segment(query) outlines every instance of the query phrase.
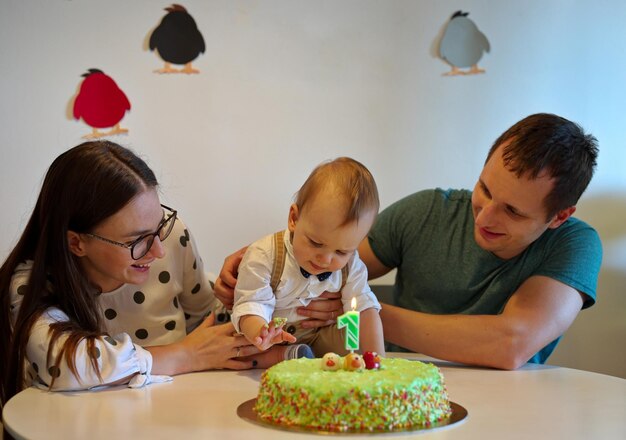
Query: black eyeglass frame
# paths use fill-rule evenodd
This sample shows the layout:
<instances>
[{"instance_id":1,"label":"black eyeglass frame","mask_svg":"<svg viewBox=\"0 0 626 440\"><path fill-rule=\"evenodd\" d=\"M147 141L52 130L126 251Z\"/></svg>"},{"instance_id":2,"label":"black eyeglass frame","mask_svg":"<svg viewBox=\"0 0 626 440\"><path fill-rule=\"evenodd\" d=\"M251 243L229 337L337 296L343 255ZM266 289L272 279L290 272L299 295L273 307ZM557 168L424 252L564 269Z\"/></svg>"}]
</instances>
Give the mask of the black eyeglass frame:
<instances>
[{"instance_id":1,"label":"black eyeglass frame","mask_svg":"<svg viewBox=\"0 0 626 440\"><path fill-rule=\"evenodd\" d=\"M89 236L110 244L129 249L131 254L131 259L138 260L144 257L150 250L154 242L155 237L159 235L163 227L172 219L169 229L160 240L163 241L169 237L175 223L178 211L161 204L161 207L171 212L170 215L162 220L155 232L145 234L139 237L131 243L128 244L119 242L91 233L86 232L85 235ZM134 255L136 246L147 238L150 238L146 245L146 250L142 255L136 256Z\"/></svg>"}]
</instances>

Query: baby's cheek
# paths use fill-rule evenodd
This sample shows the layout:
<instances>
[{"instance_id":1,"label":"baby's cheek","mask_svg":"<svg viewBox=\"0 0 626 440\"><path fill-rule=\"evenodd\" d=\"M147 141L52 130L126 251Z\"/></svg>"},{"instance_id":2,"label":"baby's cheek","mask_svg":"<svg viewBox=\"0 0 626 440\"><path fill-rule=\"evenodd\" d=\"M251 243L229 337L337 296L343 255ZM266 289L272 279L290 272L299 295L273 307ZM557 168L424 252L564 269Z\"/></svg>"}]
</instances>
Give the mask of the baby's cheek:
<instances>
[{"instance_id":1,"label":"baby's cheek","mask_svg":"<svg viewBox=\"0 0 626 440\"><path fill-rule=\"evenodd\" d=\"M297 263L301 266L308 260L306 251L301 249L296 249L294 246L294 256L296 260Z\"/></svg>"},{"instance_id":2,"label":"baby's cheek","mask_svg":"<svg viewBox=\"0 0 626 440\"><path fill-rule=\"evenodd\" d=\"M342 269L347 263L350 257L344 256L341 257L335 257L333 260L333 266L331 271L335 272L334 271Z\"/></svg>"}]
</instances>

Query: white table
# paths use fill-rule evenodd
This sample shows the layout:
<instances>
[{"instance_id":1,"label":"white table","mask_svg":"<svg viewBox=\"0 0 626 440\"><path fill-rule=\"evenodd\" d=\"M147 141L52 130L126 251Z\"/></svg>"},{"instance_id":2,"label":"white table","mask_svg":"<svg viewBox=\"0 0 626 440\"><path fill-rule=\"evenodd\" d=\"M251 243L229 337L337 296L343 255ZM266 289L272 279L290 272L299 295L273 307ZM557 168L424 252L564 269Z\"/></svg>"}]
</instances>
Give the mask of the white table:
<instances>
[{"instance_id":1,"label":"white table","mask_svg":"<svg viewBox=\"0 0 626 440\"><path fill-rule=\"evenodd\" d=\"M240 404L256 396L262 370L250 370L245 372L215 371L177 376L172 383L156 384L140 389L118 387L92 392L51 393L33 388L26 389L11 399L3 409L3 423L16 438L40 439L214 439L234 439L267 440L322 438L318 435L295 433L263 427L237 417L236 410ZM435 361L442 368L451 400L466 408L469 414L464 421L456 425L432 431L380 434L373 437L429 440L434 439L626 439L626 379L572 369L549 366L527 365L516 371L502 371L470 367ZM351 435L346 438L372 439L373 435ZM416 354L402 357L425 359Z\"/></svg>"}]
</instances>

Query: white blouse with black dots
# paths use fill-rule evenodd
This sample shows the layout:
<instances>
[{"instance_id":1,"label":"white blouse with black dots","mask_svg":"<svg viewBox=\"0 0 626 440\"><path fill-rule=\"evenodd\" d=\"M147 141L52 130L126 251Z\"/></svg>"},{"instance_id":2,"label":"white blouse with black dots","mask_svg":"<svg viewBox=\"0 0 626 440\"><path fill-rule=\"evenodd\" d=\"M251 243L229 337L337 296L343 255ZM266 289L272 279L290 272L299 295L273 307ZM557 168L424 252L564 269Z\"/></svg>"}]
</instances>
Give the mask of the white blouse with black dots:
<instances>
[{"instance_id":1,"label":"white blouse with black dots","mask_svg":"<svg viewBox=\"0 0 626 440\"><path fill-rule=\"evenodd\" d=\"M56 377L52 390L74 390L87 389L113 382L137 373L151 374L152 355L141 346L170 344L180 340L200 323L208 314L221 306L215 297L193 238L181 220L177 219L172 233L163 243L167 255L152 264L148 281L141 285L124 285L114 291L101 294L98 298L108 336L96 340L93 354L98 360L102 381L97 376L90 363L86 340L79 344L75 361L79 377L72 375L64 359L54 366L58 348L67 338L61 337L53 348L50 365L46 362L49 343L48 327L51 323L68 320L67 314L57 308L50 308L40 317L33 327L27 346L27 384L49 387L52 377ZM27 283L32 265L31 261L19 265L11 282L11 297L12 319L14 323L21 303L23 290L19 288Z\"/></svg>"}]
</instances>

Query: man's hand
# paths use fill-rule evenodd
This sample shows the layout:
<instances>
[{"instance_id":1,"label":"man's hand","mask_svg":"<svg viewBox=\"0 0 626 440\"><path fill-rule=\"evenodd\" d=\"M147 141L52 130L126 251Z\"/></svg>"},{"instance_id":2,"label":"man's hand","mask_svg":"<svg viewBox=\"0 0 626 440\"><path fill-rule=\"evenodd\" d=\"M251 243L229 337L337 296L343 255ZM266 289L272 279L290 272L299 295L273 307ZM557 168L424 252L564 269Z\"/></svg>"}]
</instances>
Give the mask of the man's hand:
<instances>
[{"instance_id":1,"label":"man's hand","mask_svg":"<svg viewBox=\"0 0 626 440\"><path fill-rule=\"evenodd\" d=\"M341 292L324 292L318 299L314 300L306 307L300 307L296 310L298 314L310 318L301 322L302 328L314 328L328 326L336 323L337 317L344 313L341 298Z\"/></svg>"},{"instance_id":2,"label":"man's hand","mask_svg":"<svg viewBox=\"0 0 626 440\"><path fill-rule=\"evenodd\" d=\"M216 298L221 301L228 310L232 309L234 301L234 289L237 281L238 269L244 254L247 249L247 245L227 257L224 261L223 266L215 283L214 289Z\"/></svg>"}]
</instances>

